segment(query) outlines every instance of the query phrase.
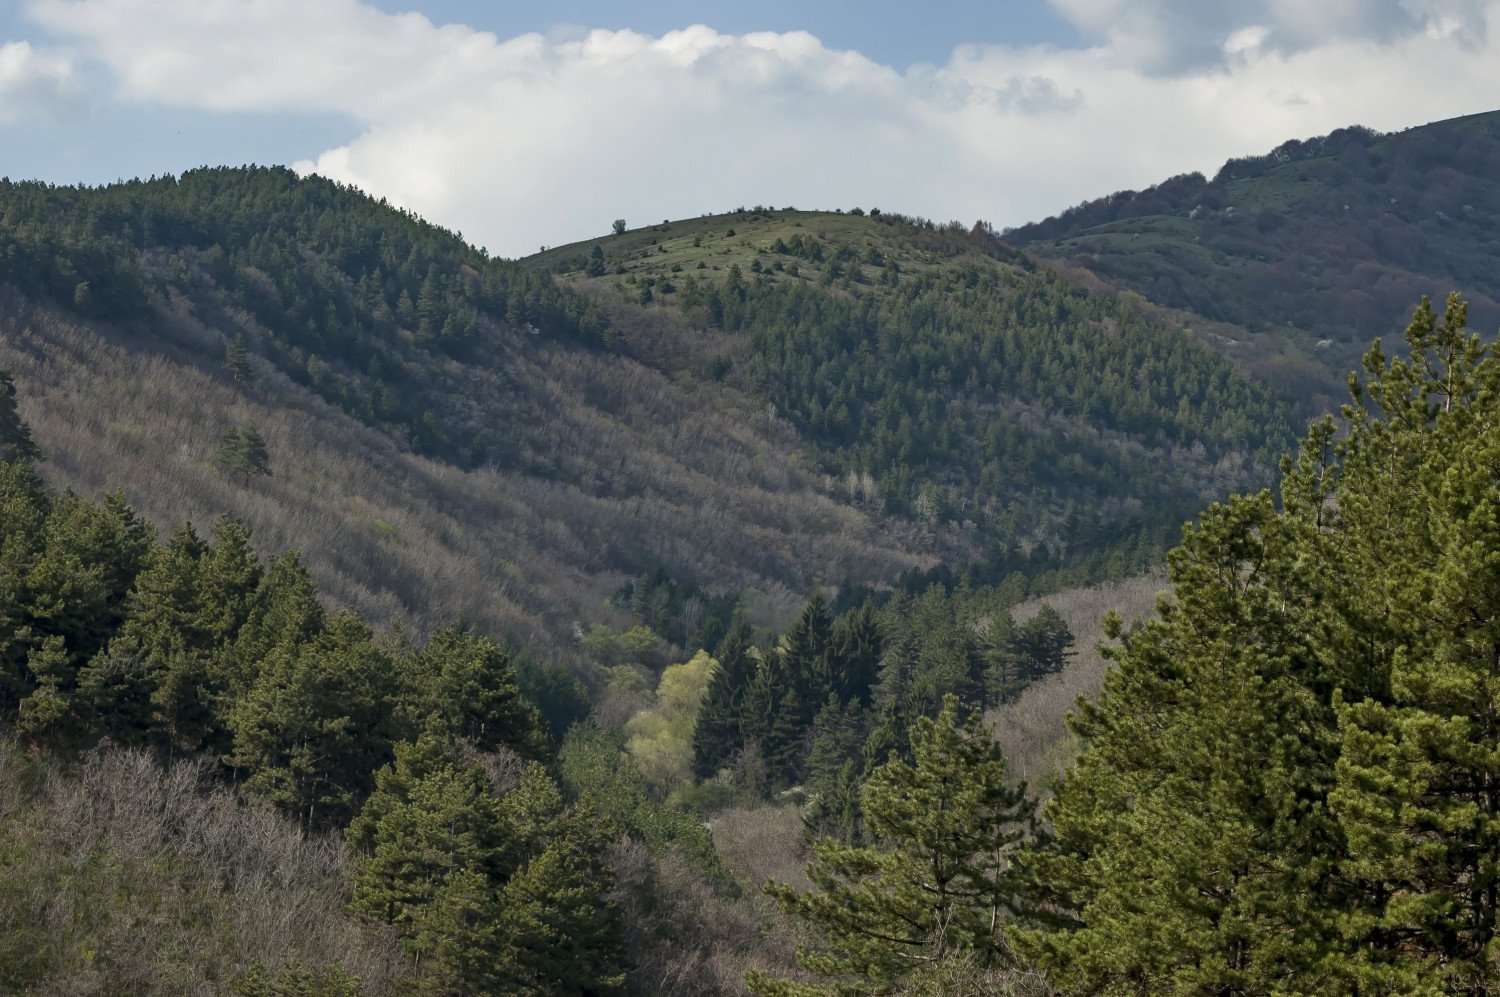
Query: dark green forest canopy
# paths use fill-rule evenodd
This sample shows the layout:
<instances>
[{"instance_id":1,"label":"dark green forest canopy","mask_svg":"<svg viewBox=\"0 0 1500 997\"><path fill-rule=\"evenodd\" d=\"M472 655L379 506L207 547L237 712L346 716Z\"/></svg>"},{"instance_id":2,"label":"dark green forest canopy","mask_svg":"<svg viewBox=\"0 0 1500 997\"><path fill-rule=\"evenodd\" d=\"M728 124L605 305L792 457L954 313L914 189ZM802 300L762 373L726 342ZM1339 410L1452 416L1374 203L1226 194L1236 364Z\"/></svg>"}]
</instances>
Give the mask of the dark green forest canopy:
<instances>
[{"instance_id":1,"label":"dark green forest canopy","mask_svg":"<svg viewBox=\"0 0 1500 997\"><path fill-rule=\"evenodd\" d=\"M1112 670L1097 701L1083 706L1074 725L1088 746L1046 810L1056 838L1033 854L1032 869L1071 922L1061 932L1038 927L1018 933L1023 952L1047 966L1066 993L1495 993L1500 981L1495 952L1500 920L1495 830L1500 809L1500 609L1500 492L1497 488L1500 357L1465 328L1466 308L1455 295L1440 316L1423 303L1407 331L1404 360L1374 347L1340 424L1323 421L1286 464L1280 506L1265 492L1210 506L1171 557L1174 588L1158 619L1128 635L1115 621Z\"/></svg>"}]
</instances>

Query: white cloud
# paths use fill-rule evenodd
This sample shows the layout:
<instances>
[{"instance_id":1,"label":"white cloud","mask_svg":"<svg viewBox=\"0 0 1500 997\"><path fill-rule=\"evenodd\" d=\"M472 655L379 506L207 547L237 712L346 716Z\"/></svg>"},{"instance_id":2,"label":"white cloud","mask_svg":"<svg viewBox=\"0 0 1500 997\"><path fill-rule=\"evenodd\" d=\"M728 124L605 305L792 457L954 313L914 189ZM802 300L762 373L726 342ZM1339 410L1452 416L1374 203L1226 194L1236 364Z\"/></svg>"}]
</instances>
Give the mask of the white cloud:
<instances>
[{"instance_id":1,"label":"white cloud","mask_svg":"<svg viewBox=\"0 0 1500 997\"><path fill-rule=\"evenodd\" d=\"M14 41L0 44L0 123L10 123L29 115L60 116L76 111L81 92L72 62L65 54L35 49L26 41Z\"/></svg>"},{"instance_id":2,"label":"white cloud","mask_svg":"<svg viewBox=\"0 0 1500 997\"><path fill-rule=\"evenodd\" d=\"M1050 0L1051 6L1087 38L1108 46L1118 55L1145 72L1170 75L1221 64L1224 56L1241 53L1249 29L1261 32L1258 43L1287 53L1320 48L1334 43L1360 40L1388 44L1417 34L1483 36L1486 18L1486 0Z\"/></svg>"},{"instance_id":3,"label":"white cloud","mask_svg":"<svg viewBox=\"0 0 1500 997\"><path fill-rule=\"evenodd\" d=\"M1187 169L1213 170L1224 160L1355 122L1390 129L1492 108L1495 55L1484 27L1500 15L1500 1L1481 6L1471 0L1329 0L1326 6L1268 0L1238 5L1162 0L1054 0L1094 40L1087 49L959 47L945 65L898 72L853 52L831 50L807 33L725 35L699 25L654 38L628 31L504 39L459 26L435 27L419 15L389 15L350 0L37 0L31 16L111 71L126 100L215 110L334 111L358 121L362 134L299 165L375 192L510 256L598 233L620 215L638 223L757 203L808 207L873 206L936 217L1017 224L1121 187L1139 187ZM1315 19L1293 8L1317 7Z\"/></svg>"}]
</instances>

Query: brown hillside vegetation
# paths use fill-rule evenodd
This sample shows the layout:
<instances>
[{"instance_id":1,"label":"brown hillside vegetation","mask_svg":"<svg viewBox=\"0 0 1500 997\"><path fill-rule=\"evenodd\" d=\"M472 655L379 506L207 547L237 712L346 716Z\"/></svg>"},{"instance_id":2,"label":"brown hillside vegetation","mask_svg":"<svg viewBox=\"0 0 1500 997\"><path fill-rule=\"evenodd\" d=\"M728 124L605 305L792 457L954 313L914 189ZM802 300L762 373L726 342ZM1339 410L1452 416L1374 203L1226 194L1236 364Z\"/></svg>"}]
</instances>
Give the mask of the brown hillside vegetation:
<instances>
[{"instance_id":1,"label":"brown hillside vegetation","mask_svg":"<svg viewBox=\"0 0 1500 997\"><path fill-rule=\"evenodd\" d=\"M1066 717L1080 696L1091 699L1096 696L1108 665L1097 648L1104 639L1102 620L1113 609L1127 624L1151 617L1158 596L1169 584L1164 570L1112 583L1073 589L1016 606L1010 611L1017 622L1025 622L1046 604L1056 609L1075 636L1074 653L1062 671L1029 685L1016 699L989 712L1014 776L1037 784L1071 765L1079 747L1066 725Z\"/></svg>"},{"instance_id":2,"label":"brown hillside vegetation","mask_svg":"<svg viewBox=\"0 0 1500 997\"><path fill-rule=\"evenodd\" d=\"M795 432L725 385L673 377L637 361L506 332L509 361L500 369L452 365L450 389L531 457L499 470L492 466L466 470L409 452L252 356L251 383L235 383L222 366L224 339L237 332L264 335L244 313L217 315L178 296L160 307L147 332L82 321L10 290L0 291L0 367L14 369L24 416L51 460L42 469L53 483L93 495L116 487L159 528L187 520L204 527L226 512L246 520L262 553L298 549L330 599L357 607L377 621L430 625L442 619L463 619L544 650L566 647L574 624L606 614L609 595L634 574L659 566L712 590L758 589L789 613L804 591L820 581L880 581L932 563L930 535L914 527L896 528L838 499L831 482L803 468ZM272 474L242 485L213 466L221 434L244 422L254 423L266 440ZM523 470L543 460L568 466L554 474Z\"/></svg>"},{"instance_id":3,"label":"brown hillside vegetation","mask_svg":"<svg viewBox=\"0 0 1500 997\"><path fill-rule=\"evenodd\" d=\"M28 761L9 743L0 743L0 961L45 984L25 992L62 995L140 993L221 994L257 963L272 975L295 965L315 972L333 966L360 978L366 995L386 995L410 969L391 937L342 913L347 898L341 844L331 836L309 836L266 804L248 802L211 780L203 762L180 762L163 769L143 750L102 750L67 768L49 761ZM0 991L12 992L17 980L0 977Z\"/></svg>"}]
</instances>

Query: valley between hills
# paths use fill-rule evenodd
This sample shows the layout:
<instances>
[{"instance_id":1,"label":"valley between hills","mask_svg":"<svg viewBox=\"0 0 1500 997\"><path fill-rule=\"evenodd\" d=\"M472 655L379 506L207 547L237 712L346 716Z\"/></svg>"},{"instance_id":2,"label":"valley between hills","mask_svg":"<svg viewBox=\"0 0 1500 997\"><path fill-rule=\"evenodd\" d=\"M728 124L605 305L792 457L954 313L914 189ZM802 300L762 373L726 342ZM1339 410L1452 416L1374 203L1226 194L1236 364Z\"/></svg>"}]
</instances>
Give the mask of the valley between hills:
<instances>
[{"instance_id":1,"label":"valley between hills","mask_svg":"<svg viewBox=\"0 0 1500 997\"><path fill-rule=\"evenodd\" d=\"M1489 993L1496 984L1495 747L1495 333L1500 317L1500 111L1384 134L1353 126L1007 230L902 215L898 203L815 210L758 205L660 223L601 219L599 237L509 261L356 189L280 167L210 168L93 188L0 180L0 990L47 993L1005 994L1275 992Z\"/></svg>"}]
</instances>

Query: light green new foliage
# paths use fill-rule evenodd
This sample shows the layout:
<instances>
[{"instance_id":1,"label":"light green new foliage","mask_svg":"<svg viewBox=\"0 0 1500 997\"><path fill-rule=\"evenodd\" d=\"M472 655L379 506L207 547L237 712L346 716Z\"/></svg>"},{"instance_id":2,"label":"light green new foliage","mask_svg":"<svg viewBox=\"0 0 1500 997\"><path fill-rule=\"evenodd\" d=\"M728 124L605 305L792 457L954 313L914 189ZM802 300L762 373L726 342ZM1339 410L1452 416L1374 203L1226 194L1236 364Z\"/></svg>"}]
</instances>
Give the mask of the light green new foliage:
<instances>
[{"instance_id":1,"label":"light green new foliage","mask_svg":"<svg viewBox=\"0 0 1500 997\"><path fill-rule=\"evenodd\" d=\"M938 718L919 718L912 732L912 764L894 758L871 774L862 799L871 845L855 848L827 838L819 842L807 873L818 889L803 894L784 884L768 883L765 890L807 930L809 941L797 951L800 965L825 981L810 986L751 973L747 978L752 990L762 995L889 994L925 968L959 953L988 968L1010 962L1004 925L1024 909L1022 884L1009 859L1030 828L1035 806L1022 787L1008 785L1001 750L976 714L960 721L957 699L948 695Z\"/></svg>"},{"instance_id":2,"label":"light green new foliage","mask_svg":"<svg viewBox=\"0 0 1500 997\"><path fill-rule=\"evenodd\" d=\"M627 724L627 748L648 780L664 791L669 791L692 778L693 738L700 709L717 662L701 649L690 661L670 666L663 671L656 693L656 705L636 714Z\"/></svg>"}]
</instances>

